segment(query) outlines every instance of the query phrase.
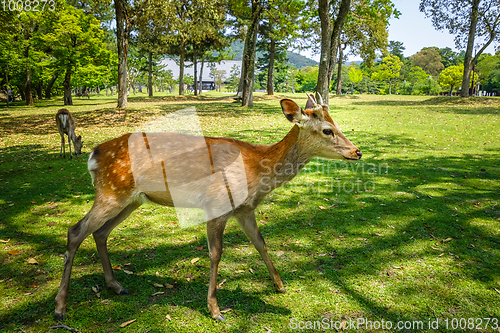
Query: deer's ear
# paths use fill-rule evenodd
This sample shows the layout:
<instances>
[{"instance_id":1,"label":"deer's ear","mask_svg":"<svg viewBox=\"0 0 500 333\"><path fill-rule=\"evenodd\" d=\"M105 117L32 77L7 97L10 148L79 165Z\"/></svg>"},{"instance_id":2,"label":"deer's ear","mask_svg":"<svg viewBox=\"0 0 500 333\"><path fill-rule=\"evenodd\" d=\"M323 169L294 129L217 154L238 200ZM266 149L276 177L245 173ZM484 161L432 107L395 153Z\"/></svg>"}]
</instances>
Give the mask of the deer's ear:
<instances>
[{"instance_id":1,"label":"deer's ear","mask_svg":"<svg viewBox=\"0 0 500 333\"><path fill-rule=\"evenodd\" d=\"M301 122L307 117L303 112L299 105L293 101L289 99L282 99L280 102L282 109L283 112L286 118L291 122L296 124L300 126Z\"/></svg>"}]
</instances>

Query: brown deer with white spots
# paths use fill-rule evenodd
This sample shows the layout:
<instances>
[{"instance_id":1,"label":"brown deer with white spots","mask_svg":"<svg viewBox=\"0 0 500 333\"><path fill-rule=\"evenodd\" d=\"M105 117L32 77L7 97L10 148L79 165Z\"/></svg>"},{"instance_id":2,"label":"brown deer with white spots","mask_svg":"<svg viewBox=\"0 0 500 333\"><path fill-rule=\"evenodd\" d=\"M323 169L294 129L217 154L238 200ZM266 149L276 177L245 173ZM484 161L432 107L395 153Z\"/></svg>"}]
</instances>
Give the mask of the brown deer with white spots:
<instances>
[{"instance_id":1,"label":"brown deer with white spots","mask_svg":"<svg viewBox=\"0 0 500 333\"><path fill-rule=\"evenodd\" d=\"M207 303L211 316L216 320L225 320L219 309L216 298L218 268L221 257L223 232L229 218L234 217L260 254L269 272L276 291L284 292L285 288L268 254L265 243L256 223L255 210L259 203L274 189L288 182L314 157L345 160L359 160L363 154L346 138L328 112L328 106L322 104L320 95L317 101L310 95L304 110L291 99L282 99L280 103L284 115L294 126L280 142L272 145L257 145L227 138L196 137L177 133L131 133L103 143L95 148L89 156L88 168L96 188L95 200L91 210L77 223L69 228L63 275L56 299L55 318L64 319L70 277L75 253L84 239L92 233L102 262L106 284L118 294L127 293L114 276L107 249L107 239L112 230L144 202L148 201L167 206L203 209L207 223L207 237L209 250L210 268ZM208 162L201 157L206 149ZM227 208L219 208L224 202ZM167 149L168 155L162 155Z\"/></svg>"},{"instance_id":2,"label":"brown deer with white spots","mask_svg":"<svg viewBox=\"0 0 500 333\"><path fill-rule=\"evenodd\" d=\"M57 113L55 117L59 133L61 137L61 143L60 156L63 156L65 159L65 143L64 134L68 135L68 141L70 154L70 158L74 157L73 156L71 150L71 143L73 142L75 153L75 155L81 154L81 151L83 144L81 136L75 137L75 121L73 117L67 109L60 109Z\"/></svg>"}]
</instances>

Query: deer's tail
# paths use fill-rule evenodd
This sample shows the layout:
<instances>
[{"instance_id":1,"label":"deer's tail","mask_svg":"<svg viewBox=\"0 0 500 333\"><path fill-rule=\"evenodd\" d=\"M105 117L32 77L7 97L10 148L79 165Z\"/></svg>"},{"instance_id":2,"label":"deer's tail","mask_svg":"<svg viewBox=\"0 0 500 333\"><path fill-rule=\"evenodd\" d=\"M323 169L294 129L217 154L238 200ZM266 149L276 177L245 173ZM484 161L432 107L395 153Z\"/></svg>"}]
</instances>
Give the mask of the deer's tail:
<instances>
[{"instance_id":1,"label":"deer's tail","mask_svg":"<svg viewBox=\"0 0 500 333\"><path fill-rule=\"evenodd\" d=\"M94 159L94 155L95 149L90 153L88 163L88 170L91 176L92 180L92 185L94 185L95 176L96 170L97 172L98 167L96 159Z\"/></svg>"}]
</instances>

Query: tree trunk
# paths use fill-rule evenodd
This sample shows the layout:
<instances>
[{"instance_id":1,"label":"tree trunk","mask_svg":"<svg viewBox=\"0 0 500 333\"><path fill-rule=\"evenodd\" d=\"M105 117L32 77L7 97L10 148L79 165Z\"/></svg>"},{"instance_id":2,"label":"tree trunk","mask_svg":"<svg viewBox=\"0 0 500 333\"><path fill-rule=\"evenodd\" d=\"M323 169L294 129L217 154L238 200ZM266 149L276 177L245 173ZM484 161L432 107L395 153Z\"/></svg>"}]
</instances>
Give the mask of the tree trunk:
<instances>
[{"instance_id":1,"label":"tree trunk","mask_svg":"<svg viewBox=\"0 0 500 333\"><path fill-rule=\"evenodd\" d=\"M179 95L184 95L184 71L185 51L185 46L181 43L180 57L179 70Z\"/></svg>"},{"instance_id":2,"label":"tree trunk","mask_svg":"<svg viewBox=\"0 0 500 333\"><path fill-rule=\"evenodd\" d=\"M337 75L337 80L336 91L336 95L342 95L342 75L343 55L343 50L341 45L339 42L339 52L338 63L337 68L338 66Z\"/></svg>"},{"instance_id":3,"label":"tree trunk","mask_svg":"<svg viewBox=\"0 0 500 333\"><path fill-rule=\"evenodd\" d=\"M467 47L464 60L464 71L462 85L460 95L462 97L468 97L469 93L470 79L472 67L472 54L474 47L474 40L476 32L476 28L478 19L478 12L479 4L480 0L472 0L472 7L470 17L470 23Z\"/></svg>"},{"instance_id":4,"label":"tree trunk","mask_svg":"<svg viewBox=\"0 0 500 333\"><path fill-rule=\"evenodd\" d=\"M73 105L72 101L71 82L71 71L68 69L67 69L65 74L65 78L63 83L64 91L64 95L63 99L64 101L64 105Z\"/></svg>"},{"instance_id":5,"label":"tree trunk","mask_svg":"<svg viewBox=\"0 0 500 333\"><path fill-rule=\"evenodd\" d=\"M151 51L149 51L148 54L148 95L149 97L153 97L152 82L152 71L153 73L152 62L153 62L152 57L153 55Z\"/></svg>"},{"instance_id":6,"label":"tree trunk","mask_svg":"<svg viewBox=\"0 0 500 333\"><path fill-rule=\"evenodd\" d=\"M329 105L329 89L330 83L335 66L340 35L342 31L348 12L349 14L350 8L351 0L342 0L337 18L332 31L331 26L329 8L330 8L328 0L319 0L319 13L321 24L321 52L318 77L317 86L316 90L322 97L325 104Z\"/></svg>"},{"instance_id":7,"label":"tree trunk","mask_svg":"<svg viewBox=\"0 0 500 333\"><path fill-rule=\"evenodd\" d=\"M203 57L201 64L199 79L200 84L199 89L199 94L202 94L203 86L203 80L202 82L203 76L203 71L205 59Z\"/></svg>"},{"instance_id":8,"label":"tree trunk","mask_svg":"<svg viewBox=\"0 0 500 333\"><path fill-rule=\"evenodd\" d=\"M197 71L197 60L195 54L193 57L194 75L194 95L196 96L198 95L197 90L198 92L198 88Z\"/></svg>"},{"instance_id":9,"label":"tree trunk","mask_svg":"<svg viewBox=\"0 0 500 333\"><path fill-rule=\"evenodd\" d=\"M7 108L9 108L9 103L11 102L10 99L11 98L10 91L11 90L9 84L8 71L8 67L7 70L5 73L6 84L7 92Z\"/></svg>"},{"instance_id":10,"label":"tree trunk","mask_svg":"<svg viewBox=\"0 0 500 333\"><path fill-rule=\"evenodd\" d=\"M392 93L392 80L389 80L389 95L393 94Z\"/></svg>"},{"instance_id":11,"label":"tree trunk","mask_svg":"<svg viewBox=\"0 0 500 333\"><path fill-rule=\"evenodd\" d=\"M261 12L263 8L261 0L252 0L252 19L250 25L249 24L245 44L245 48L248 44L247 52L243 56L243 62L246 63L246 72L243 79L242 94L242 106L252 107L253 105L254 70L255 66L256 48L256 44Z\"/></svg>"},{"instance_id":12,"label":"tree trunk","mask_svg":"<svg viewBox=\"0 0 500 333\"><path fill-rule=\"evenodd\" d=\"M43 99L43 93L42 95L43 87L43 81L40 80L38 83L37 90L37 96L39 100Z\"/></svg>"},{"instance_id":13,"label":"tree trunk","mask_svg":"<svg viewBox=\"0 0 500 333\"><path fill-rule=\"evenodd\" d=\"M25 73L26 73L26 75L24 87L24 93L26 101L26 105L30 106L34 105L34 102L32 92L32 77L31 68L28 68Z\"/></svg>"},{"instance_id":14,"label":"tree trunk","mask_svg":"<svg viewBox=\"0 0 500 333\"><path fill-rule=\"evenodd\" d=\"M275 53L275 40L272 36L271 39L270 46L269 63L268 67L267 84L267 94L269 95L273 95L274 93L274 86L273 73L274 69Z\"/></svg>"},{"instance_id":15,"label":"tree trunk","mask_svg":"<svg viewBox=\"0 0 500 333\"><path fill-rule=\"evenodd\" d=\"M21 96L21 100L26 100L25 96L24 87L22 84L18 84L20 85L17 85L18 91L19 89L19 93Z\"/></svg>"},{"instance_id":16,"label":"tree trunk","mask_svg":"<svg viewBox=\"0 0 500 333\"><path fill-rule=\"evenodd\" d=\"M126 26L126 14L124 6L122 0L114 0L116 19L117 30L116 31L117 38L118 58L118 82L117 86L118 94L118 108L127 108L127 64L128 42L129 32Z\"/></svg>"},{"instance_id":17,"label":"tree trunk","mask_svg":"<svg viewBox=\"0 0 500 333\"><path fill-rule=\"evenodd\" d=\"M319 67L318 77L316 91L323 97L323 101L328 104L329 83L330 83L327 77L329 63L331 40L331 20L329 10L329 0L319 0L318 5L318 9L321 27L321 47Z\"/></svg>"},{"instance_id":18,"label":"tree trunk","mask_svg":"<svg viewBox=\"0 0 500 333\"><path fill-rule=\"evenodd\" d=\"M56 75L54 75L48 83L45 89L45 99L50 99L51 97L51 91L53 86L55 82L58 77L57 73Z\"/></svg>"}]
</instances>

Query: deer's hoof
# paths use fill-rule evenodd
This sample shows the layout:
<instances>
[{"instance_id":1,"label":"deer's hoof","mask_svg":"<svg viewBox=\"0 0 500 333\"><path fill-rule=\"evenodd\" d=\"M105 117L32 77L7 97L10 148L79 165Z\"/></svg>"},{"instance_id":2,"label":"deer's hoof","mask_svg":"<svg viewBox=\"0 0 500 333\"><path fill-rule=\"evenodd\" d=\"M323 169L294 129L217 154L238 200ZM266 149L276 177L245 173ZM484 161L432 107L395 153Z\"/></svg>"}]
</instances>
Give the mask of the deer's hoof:
<instances>
[{"instance_id":1,"label":"deer's hoof","mask_svg":"<svg viewBox=\"0 0 500 333\"><path fill-rule=\"evenodd\" d=\"M216 321L221 322L225 321L226 320L223 314L219 314L215 319Z\"/></svg>"},{"instance_id":2,"label":"deer's hoof","mask_svg":"<svg viewBox=\"0 0 500 333\"><path fill-rule=\"evenodd\" d=\"M119 293L120 295L124 295L129 293L128 292L127 289L123 288L122 288Z\"/></svg>"},{"instance_id":3,"label":"deer's hoof","mask_svg":"<svg viewBox=\"0 0 500 333\"><path fill-rule=\"evenodd\" d=\"M64 313L54 312L54 318L59 321L61 321L65 319L65 315Z\"/></svg>"}]
</instances>

